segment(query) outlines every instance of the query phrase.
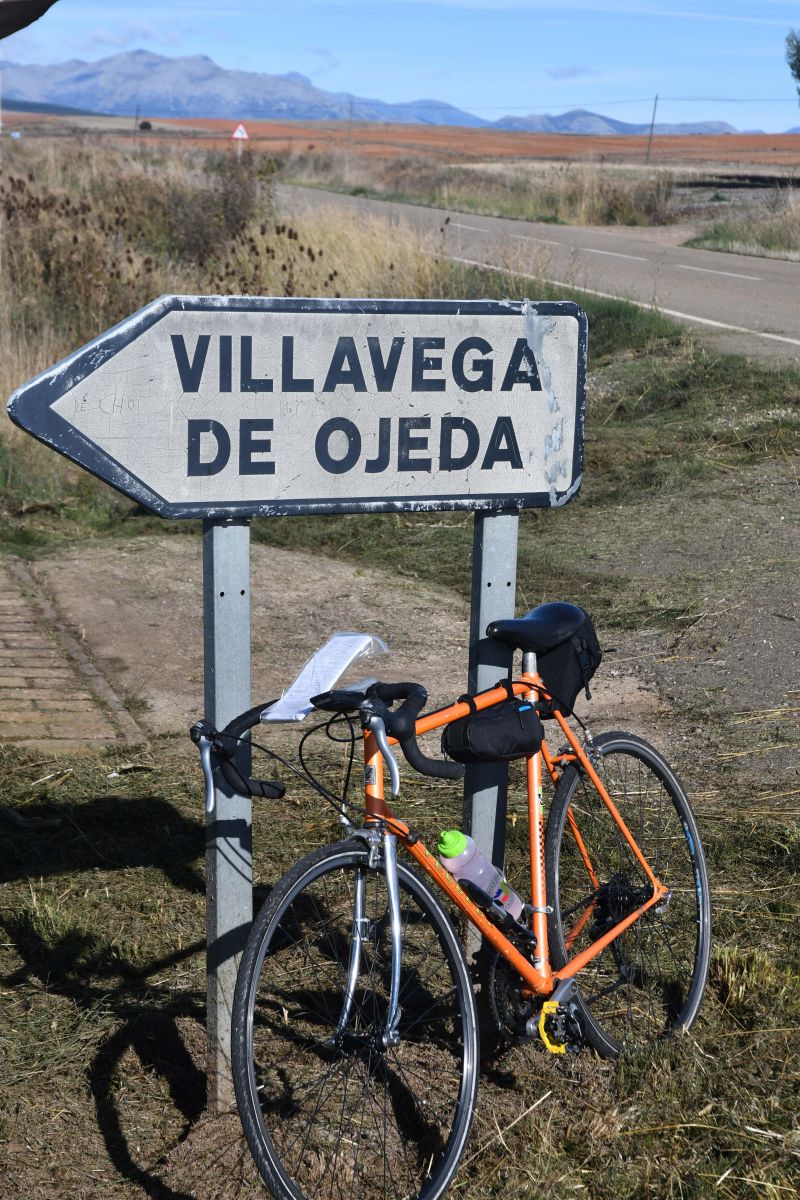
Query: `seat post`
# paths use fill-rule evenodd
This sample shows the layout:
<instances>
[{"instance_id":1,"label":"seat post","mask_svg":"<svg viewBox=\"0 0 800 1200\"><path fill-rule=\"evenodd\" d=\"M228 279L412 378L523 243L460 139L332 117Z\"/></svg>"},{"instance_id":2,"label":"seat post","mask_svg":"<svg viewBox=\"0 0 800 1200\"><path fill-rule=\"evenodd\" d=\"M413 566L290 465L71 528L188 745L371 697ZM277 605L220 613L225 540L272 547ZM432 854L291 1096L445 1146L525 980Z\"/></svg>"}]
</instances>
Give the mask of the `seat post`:
<instances>
[{"instance_id":1,"label":"seat post","mask_svg":"<svg viewBox=\"0 0 800 1200\"><path fill-rule=\"evenodd\" d=\"M537 669L537 656L535 652L531 651L524 651L522 658L522 668L523 674L532 675L536 673Z\"/></svg>"}]
</instances>

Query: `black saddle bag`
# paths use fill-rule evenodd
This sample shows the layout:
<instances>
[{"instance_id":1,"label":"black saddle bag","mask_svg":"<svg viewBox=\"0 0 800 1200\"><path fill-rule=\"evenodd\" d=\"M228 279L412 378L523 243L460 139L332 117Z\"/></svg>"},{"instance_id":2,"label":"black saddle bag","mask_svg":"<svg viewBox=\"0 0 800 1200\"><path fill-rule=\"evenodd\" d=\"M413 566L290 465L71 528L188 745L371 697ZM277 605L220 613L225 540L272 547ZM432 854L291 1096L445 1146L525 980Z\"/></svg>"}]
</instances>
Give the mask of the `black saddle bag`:
<instances>
[{"instance_id":1,"label":"black saddle bag","mask_svg":"<svg viewBox=\"0 0 800 1200\"><path fill-rule=\"evenodd\" d=\"M571 715L575 701L581 689L585 689L587 699L591 699L589 684L602 660L602 651L592 621L588 614L584 613L585 621L573 635L552 649L537 655L537 668L553 700L539 705L540 715L545 719L553 717L556 710L565 716Z\"/></svg>"},{"instance_id":2,"label":"black saddle bag","mask_svg":"<svg viewBox=\"0 0 800 1200\"><path fill-rule=\"evenodd\" d=\"M460 763L484 763L508 761L532 755L540 749L544 736L544 729L531 703L520 699L510 699L482 711L476 711L445 727L441 742L443 752L451 759ZM464 696L462 700L469 702L471 698Z\"/></svg>"}]
</instances>

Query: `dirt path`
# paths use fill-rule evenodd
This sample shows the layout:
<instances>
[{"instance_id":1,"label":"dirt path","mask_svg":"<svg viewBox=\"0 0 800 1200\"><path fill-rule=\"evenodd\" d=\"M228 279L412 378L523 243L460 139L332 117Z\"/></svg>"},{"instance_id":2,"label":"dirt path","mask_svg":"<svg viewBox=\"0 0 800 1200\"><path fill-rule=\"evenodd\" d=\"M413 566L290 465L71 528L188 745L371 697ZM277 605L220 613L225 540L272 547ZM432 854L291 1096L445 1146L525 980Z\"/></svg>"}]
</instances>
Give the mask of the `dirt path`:
<instances>
[{"instance_id":1,"label":"dirt path","mask_svg":"<svg viewBox=\"0 0 800 1200\"><path fill-rule=\"evenodd\" d=\"M787 459L658 495L640 504L582 511L575 505L554 516L585 558L582 568L619 580L619 613L630 612L644 585L684 620L652 610L598 629L608 653L593 688L592 728L631 728L659 744L686 779L710 855L717 935L724 950L706 1003L696 1063L684 1059L693 1090L666 1092L670 1128L705 1128L709 1093L719 1106L748 1102L737 1119L791 1129L792 1043L784 1040L792 1021L791 965L779 975L781 936L796 925L794 862L798 769L797 523L800 512L797 465ZM203 974L196 955L203 938L202 889L190 868L202 848L193 823L199 800L199 774L192 763L191 778L148 794L148 783L108 791L106 770L67 812L81 814L63 858L49 856L52 878L31 886L42 861L27 850L20 913L38 903L43 916L17 920L14 936L21 949L5 972L21 996L7 1023L53 1049L53 1064L30 1066L24 1104L14 1100L6 1149L11 1162L10 1194L28 1197L97 1196L241 1197L262 1194L235 1121L198 1121L203 1105ZM175 734L169 745L195 755L184 730L202 709L201 546L199 537L174 533L64 551L34 564L35 592L51 596L50 626L81 652L70 659L48 658L64 690L82 683L64 664L83 657L133 709L144 734ZM395 650L386 677L434 680L433 701L459 694L465 683L467 605L461 598L401 573L364 570L340 561L256 545L252 557L254 699L271 697L327 634L348 626L375 631ZM590 1145L597 1112L624 1112L641 1126L641 1080L637 1074L621 1102L619 1078L586 1056L578 1078L522 1052L484 1075L475 1144L492 1144L494 1113L507 1104L513 1079L522 1116L542 1093L543 1069L571 1123ZM720 972L727 961L753 994L741 1011ZM7 625L25 629L26 604L18 585L6 607ZM768 1077L759 1031L766 1034L780 1060ZM616 1123L616 1163L630 1150L629 1129ZM590 1110L573 1115L576 1085L591 1089ZM742 1175L766 1169L750 1148L742 1153ZM541 596L541 582L529 575L519 580L519 595ZM659 1161L680 1151L665 1141ZM591 609L591 584L579 598ZM779 1028L762 1027L764 1011ZM51 638L44 616L38 634Z\"/></svg>"},{"instance_id":2,"label":"dirt path","mask_svg":"<svg viewBox=\"0 0 800 1200\"><path fill-rule=\"evenodd\" d=\"M800 491L796 463L785 460L604 513L592 527L592 546L583 568L619 579L621 609L650 582L654 593L686 617L662 618L656 605L621 630L599 627L601 640L617 652L608 655L595 682L590 713L593 726L635 729L693 770L698 741L712 760L742 769L756 782L768 766L770 779L788 786L798 773L798 645L797 542ZM182 734L203 711L201 539L173 534L75 548L4 573L5 591L0 592L6 623L0 691L0 740L63 747L140 740L154 734ZM443 703L466 686L468 603L453 593L427 584L404 571L388 573L318 556L255 544L252 553L252 701L276 697L317 647L339 629L358 629L380 635L393 652L380 671L388 679L418 678L429 688L432 703ZM521 578L519 595L541 594L537 580ZM591 596L579 599L591 610Z\"/></svg>"},{"instance_id":3,"label":"dirt path","mask_svg":"<svg viewBox=\"0 0 800 1200\"><path fill-rule=\"evenodd\" d=\"M597 727L627 726L665 745L680 738L717 738L721 755L749 746L757 752L749 766L757 774L769 753L770 770L784 776L796 771L800 602L797 593L798 478L795 464L777 461L733 478L605 512L594 530L588 569L620 578L620 606L629 585L640 593L644 582L690 612L676 623L646 613L627 630L600 630L601 640L615 647L599 671L589 714ZM201 544L199 538L173 534L74 548L29 566L29 581L44 597L33 615L21 597L19 568L4 602L18 629L7 628L5 710L0 735L11 741L53 737L55 719L63 737L93 743L168 733L182 735L203 708ZM357 629L383 636L392 653L380 672L389 679L416 678L428 685L433 703L444 702L465 689L469 604L453 593L427 584L404 572L388 573L318 556L255 544L252 551L252 694L254 702L277 696L316 648L336 630ZM537 595L537 581L520 579L520 594ZM10 710L8 697L17 695L20 703Z\"/></svg>"},{"instance_id":4,"label":"dirt path","mask_svg":"<svg viewBox=\"0 0 800 1200\"><path fill-rule=\"evenodd\" d=\"M43 560L34 567L35 576L51 595L77 640L86 646L105 677L126 697L143 729L155 733L183 733L202 712L203 694L201 544L193 537L169 536L81 549ZM379 634L388 644L392 655L380 673L389 679L419 678L430 690L432 702L444 702L463 691L466 684L468 605L455 595L401 574L389 574L307 554L255 545L252 554L252 691L254 701L276 697L318 645L337 630L356 629ZM617 721L632 703L644 713L654 713L658 701L653 687L642 690L636 672L626 670L599 683L592 711Z\"/></svg>"}]
</instances>

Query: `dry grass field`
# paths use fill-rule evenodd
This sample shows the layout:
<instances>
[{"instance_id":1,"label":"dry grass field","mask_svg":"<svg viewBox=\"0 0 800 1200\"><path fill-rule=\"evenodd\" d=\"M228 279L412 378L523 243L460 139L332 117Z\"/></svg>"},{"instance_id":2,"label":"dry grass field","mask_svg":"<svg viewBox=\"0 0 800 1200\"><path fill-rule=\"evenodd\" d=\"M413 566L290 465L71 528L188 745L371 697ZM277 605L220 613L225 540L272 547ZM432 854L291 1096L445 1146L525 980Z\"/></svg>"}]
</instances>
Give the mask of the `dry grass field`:
<instances>
[{"instance_id":1,"label":"dry grass field","mask_svg":"<svg viewBox=\"0 0 800 1200\"><path fill-rule=\"evenodd\" d=\"M688 232L702 248L795 257L800 236L794 202L795 177L800 163L800 135L656 136L648 154L647 138L542 135L432 126L401 126L330 121L304 122L247 120L248 152L288 182L460 211L578 225L662 225L676 222L689 225ZM65 116L6 114L26 141L65 139L88 147L111 144L127 152L165 156L232 150L233 120L145 118L150 128L142 132L131 117Z\"/></svg>"}]
</instances>

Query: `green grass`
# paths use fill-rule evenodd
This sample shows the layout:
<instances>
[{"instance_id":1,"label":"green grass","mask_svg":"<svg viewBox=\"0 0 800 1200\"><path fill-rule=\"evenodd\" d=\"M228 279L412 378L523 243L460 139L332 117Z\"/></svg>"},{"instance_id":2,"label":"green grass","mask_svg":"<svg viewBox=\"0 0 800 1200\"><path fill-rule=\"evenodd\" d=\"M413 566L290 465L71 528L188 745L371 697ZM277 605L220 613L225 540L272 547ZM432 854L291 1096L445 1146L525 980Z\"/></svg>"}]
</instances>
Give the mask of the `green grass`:
<instances>
[{"instance_id":1,"label":"green grass","mask_svg":"<svg viewBox=\"0 0 800 1200\"><path fill-rule=\"evenodd\" d=\"M584 544L603 512L727 477L731 470L797 453L800 424L800 371L765 367L743 357L714 355L661 314L616 301L570 296L584 303L589 319L590 363L594 371L587 402L585 480L579 496L563 510L522 512L517 575L541 581L541 595L527 597L532 607L542 596L591 594L593 609L614 623L629 624L637 613L648 612L666 621L691 611L691 598L677 598L653 581L628 605L620 606L618 576L598 574L590 557L575 554L575 546ZM472 518L465 514L441 514L434 523L424 515L376 515L366 524L361 517L282 518L254 523L254 538L269 544L390 568L398 561L420 578L467 593L471 582ZM454 286L465 298L490 294L515 298L525 294L518 278L456 267ZM542 298L567 298L565 293L549 289Z\"/></svg>"},{"instance_id":2,"label":"green grass","mask_svg":"<svg viewBox=\"0 0 800 1200\"><path fill-rule=\"evenodd\" d=\"M564 580L572 550L562 546L561 530L582 524L586 506L600 510L725 474L732 468L795 452L797 443L800 372L769 368L746 359L712 354L662 314L620 301L582 296L545 286L535 288L537 298L578 300L588 312L591 379L587 408L586 476L580 496L561 514L527 513L522 517L521 565L537 563L554 588ZM0 547L32 558L66 542L99 537L135 536L160 530L178 535L197 532L197 522L164 523L62 461L49 450L33 447L42 471L18 470L0 442L0 490L5 499L5 517L0 523ZM375 516L368 525L359 517L281 518L253 522L254 538L267 543L392 567L398 552L419 577L464 591L470 586L471 518L462 514L444 514L436 521L408 514ZM440 297L523 297L532 290L531 280L440 261L431 291ZM616 581L586 576L601 597L612 594Z\"/></svg>"},{"instance_id":3,"label":"green grass","mask_svg":"<svg viewBox=\"0 0 800 1200\"><path fill-rule=\"evenodd\" d=\"M567 300L578 303L587 313L589 333L589 368L600 367L623 350L627 355L647 352L649 356L666 354L686 343L686 330L655 309L641 307L626 301L593 296L589 293L553 285L547 281L512 271L486 269L443 259L439 263L437 273L432 286L437 296L467 299L494 298L502 299Z\"/></svg>"},{"instance_id":4,"label":"green grass","mask_svg":"<svg viewBox=\"0 0 800 1200\"><path fill-rule=\"evenodd\" d=\"M454 185L432 185L411 187L407 190L363 185L350 186L330 180L316 181L307 179L300 175L288 174L285 179L286 184L330 190L357 197L361 196L390 202L415 204L425 207L445 208L466 214L486 215L551 224L567 223L548 204L547 198L538 197L527 184L504 189L492 188L490 196L470 189L469 180L462 175ZM636 220L622 223L637 224Z\"/></svg>"},{"instance_id":5,"label":"green grass","mask_svg":"<svg viewBox=\"0 0 800 1200\"><path fill-rule=\"evenodd\" d=\"M746 219L729 219L715 222L685 243L690 247L734 253L796 259L800 256L800 209L791 196L787 199L780 195L774 201L771 209L762 214L752 214Z\"/></svg>"},{"instance_id":6,"label":"green grass","mask_svg":"<svg viewBox=\"0 0 800 1200\"><path fill-rule=\"evenodd\" d=\"M590 554L575 554L607 511L726 479L732 470L797 452L799 374L790 370L769 370L744 359L711 355L656 315L612 302L590 317L590 331L596 319L608 338L595 351L599 363L587 404L586 474L581 493L563 511L523 511L520 524L518 577L538 581L536 594L523 590L519 601L528 608L544 597L590 595L593 611L609 624L636 625L644 614L663 624L693 612L693 594L673 594L673 584L642 582L637 594L621 605L618 574L598 571ZM471 582L472 516L445 512L433 520L423 514L374 515L368 523L360 516L277 518L252 522L254 541L348 560L358 564L400 570L467 596ZM143 512L98 484L92 487L92 501L11 514L0 525L0 546L32 559L62 545L96 538L131 537L159 532L173 536L196 536L198 522L166 522ZM638 347L621 354L627 330ZM36 497L35 479L27 480L25 495Z\"/></svg>"}]
</instances>

